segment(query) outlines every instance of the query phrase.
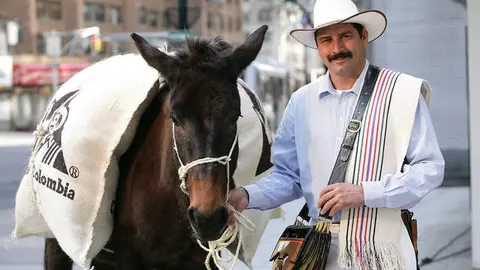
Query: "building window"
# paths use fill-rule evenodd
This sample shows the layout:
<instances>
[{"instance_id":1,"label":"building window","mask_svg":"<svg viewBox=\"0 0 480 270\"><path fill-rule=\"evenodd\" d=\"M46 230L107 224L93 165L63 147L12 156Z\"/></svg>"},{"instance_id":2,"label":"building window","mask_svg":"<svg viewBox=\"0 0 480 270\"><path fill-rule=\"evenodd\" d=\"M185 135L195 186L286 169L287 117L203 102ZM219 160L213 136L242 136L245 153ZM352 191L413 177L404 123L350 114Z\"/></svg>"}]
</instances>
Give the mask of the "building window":
<instances>
[{"instance_id":1,"label":"building window","mask_svg":"<svg viewBox=\"0 0 480 270\"><path fill-rule=\"evenodd\" d=\"M157 22L158 13L155 11L150 11L148 14L148 22L150 26L155 27L159 24Z\"/></svg>"},{"instance_id":2,"label":"building window","mask_svg":"<svg viewBox=\"0 0 480 270\"><path fill-rule=\"evenodd\" d=\"M85 22L94 23L104 23L105 21L105 8L104 4L94 3L85 2L84 11L84 20Z\"/></svg>"},{"instance_id":3,"label":"building window","mask_svg":"<svg viewBox=\"0 0 480 270\"><path fill-rule=\"evenodd\" d=\"M36 47L37 54L42 55L46 53L46 44L45 39L42 33L38 33L40 34L37 34Z\"/></svg>"},{"instance_id":4,"label":"building window","mask_svg":"<svg viewBox=\"0 0 480 270\"><path fill-rule=\"evenodd\" d=\"M122 10L120 6L112 6L110 9L110 23L113 25L118 25L123 23L122 18Z\"/></svg>"},{"instance_id":5,"label":"building window","mask_svg":"<svg viewBox=\"0 0 480 270\"><path fill-rule=\"evenodd\" d=\"M146 8L142 7L139 10L139 23L142 24L147 24L147 18L148 20L147 15L148 17Z\"/></svg>"},{"instance_id":6,"label":"building window","mask_svg":"<svg viewBox=\"0 0 480 270\"><path fill-rule=\"evenodd\" d=\"M39 0L36 2L36 6L37 18L40 19L61 20L62 16L62 6L60 1L55 1Z\"/></svg>"},{"instance_id":7,"label":"building window","mask_svg":"<svg viewBox=\"0 0 480 270\"><path fill-rule=\"evenodd\" d=\"M170 26L170 12L168 12L168 9L164 11L163 22L164 28L168 29Z\"/></svg>"}]
</instances>

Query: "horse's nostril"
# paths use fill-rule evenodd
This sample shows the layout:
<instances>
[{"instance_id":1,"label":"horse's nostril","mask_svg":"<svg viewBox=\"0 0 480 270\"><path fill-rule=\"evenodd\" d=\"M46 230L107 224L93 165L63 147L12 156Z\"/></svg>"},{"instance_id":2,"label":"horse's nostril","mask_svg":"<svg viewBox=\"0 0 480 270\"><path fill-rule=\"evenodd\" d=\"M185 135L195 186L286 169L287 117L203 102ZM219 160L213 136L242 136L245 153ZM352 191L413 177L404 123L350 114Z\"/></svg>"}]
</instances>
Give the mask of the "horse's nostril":
<instances>
[{"instance_id":1,"label":"horse's nostril","mask_svg":"<svg viewBox=\"0 0 480 270\"><path fill-rule=\"evenodd\" d=\"M189 207L187 211L187 215L189 220L193 227L194 226L196 228L198 227L198 223L196 217L198 216L199 212L197 208L195 207Z\"/></svg>"},{"instance_id":2,"label":"horse's nostril","mask_svg":"<svg viewBox=\"0 0 480 270\"><path fill-rule=\"evenodd\" d=\"M189 207L187 211L187 215L191 225L195 232L198 238L203 240L212 241L218 239L222 234L227 225L229 217L229 213L227 207L219 207L214 211L210 214L206 215L199 211L198 207Z\"/></svg>"},{"instance_id":3,"label":"horse's nostril","mask_svg":"<svg viewBox=\"0 0 480 270\"><path fill-rule=\"evenodd\" d=\"M220 211L220 219L219 217L220 224L226 224L228 222L229 216L229 215L228 211L226 207L223 207L219 209Z\"/></svg>"}]
</instances>

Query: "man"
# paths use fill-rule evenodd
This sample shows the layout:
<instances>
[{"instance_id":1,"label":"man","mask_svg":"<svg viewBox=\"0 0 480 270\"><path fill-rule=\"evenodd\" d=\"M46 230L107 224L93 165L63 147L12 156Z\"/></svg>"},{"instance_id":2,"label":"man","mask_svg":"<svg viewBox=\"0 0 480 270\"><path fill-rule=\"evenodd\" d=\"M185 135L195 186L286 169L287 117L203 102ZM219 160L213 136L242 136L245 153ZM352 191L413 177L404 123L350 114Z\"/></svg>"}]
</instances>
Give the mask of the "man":
<instances>
[{"instance_id":1,"label":"man","mask_svg":"<svg viewBox=\"0 0 480 270\"><path fill-rule=\"evenodd\" d=\"M230 191L229 202L239 211L246 209L270 209L304 196L307 203L310 217L315 220L320 212L333 217L333 223L340 223L340 233L332 233L332 243L327 263L327 269L342 269L362 266L370 270L374 265L383 269L417 269L412 245L400 219L400 209L408 209L414 206L427 194L442 183L444 172L444 160L440 151L427 106L430 89L426 81L404 74L382 69L378 76L376 89L365 112L356 145L351 153L348 170L343 183L328 185L329 179L360 92L370 65L365 55L368 44L382 35L386 28L386 16L376 9L360 13L352 0L317 0L314 9L314 29L295 29L290 34L302 44L317 49L322 62L327 66L328 72L317 80L297 90L290 98L272 146L272 159L274 166L270 174L255 183Z\"/></svg>"}]
</instances>

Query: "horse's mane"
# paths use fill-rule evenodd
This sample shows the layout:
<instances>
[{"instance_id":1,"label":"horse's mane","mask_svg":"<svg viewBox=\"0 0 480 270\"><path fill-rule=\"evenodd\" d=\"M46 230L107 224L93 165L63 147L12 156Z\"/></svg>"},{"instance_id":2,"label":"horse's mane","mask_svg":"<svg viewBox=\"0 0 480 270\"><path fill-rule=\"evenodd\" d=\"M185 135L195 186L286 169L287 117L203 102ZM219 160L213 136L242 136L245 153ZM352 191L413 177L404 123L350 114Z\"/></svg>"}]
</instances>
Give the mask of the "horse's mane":
<instances>
[{"instance_id":1,"label":"horse's mane","mask_svg":"<svg viewBox=\"0 0 480 270\"><path fill-rule=\"evenodd\" d=\"M183 69L188 70L208 71L221 73L223 69L228 65L227 60L222 56L225 56L232 52L232 46L220 37L210 38L212 37L187 37L186 42L177 48L173 53L173 54L181 60Z\"/></svg>"}]
</instances>

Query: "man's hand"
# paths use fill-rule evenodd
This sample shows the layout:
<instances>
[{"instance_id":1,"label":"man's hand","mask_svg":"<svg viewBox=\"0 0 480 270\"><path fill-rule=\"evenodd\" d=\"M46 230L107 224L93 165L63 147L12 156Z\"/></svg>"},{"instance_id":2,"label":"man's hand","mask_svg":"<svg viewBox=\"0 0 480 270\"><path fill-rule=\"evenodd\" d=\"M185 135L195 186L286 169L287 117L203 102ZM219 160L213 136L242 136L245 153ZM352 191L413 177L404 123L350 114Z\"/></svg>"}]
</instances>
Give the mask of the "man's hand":
<instances>
[{"instance_id":1,"label":"man's hand","mask_svg":"<svg viewBox=\"0 0 480 270\"><path fill-rule=\"evenodd\" d=\"M321 214L323 215L329 211L329 216L333 216L337 211L350 208L354 208L359 207L364 205L364 194L363 187L361 186L348 183L336 183L328 186L320 192L320 198L317 207L321 209Z\"/></svg>"},{"instance_id":2,"label":"man's hand","mask_svg":"<svg viewBox=\"0 0 480 270\"><path fill-rule=\"evenodd\" d=\"M238 212L242 212L248 205L249 201L249 196L247 192L244 188L238 188L231 190L229 193L228 203L230 203Z\"/></svg>"}]
</instances>

